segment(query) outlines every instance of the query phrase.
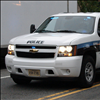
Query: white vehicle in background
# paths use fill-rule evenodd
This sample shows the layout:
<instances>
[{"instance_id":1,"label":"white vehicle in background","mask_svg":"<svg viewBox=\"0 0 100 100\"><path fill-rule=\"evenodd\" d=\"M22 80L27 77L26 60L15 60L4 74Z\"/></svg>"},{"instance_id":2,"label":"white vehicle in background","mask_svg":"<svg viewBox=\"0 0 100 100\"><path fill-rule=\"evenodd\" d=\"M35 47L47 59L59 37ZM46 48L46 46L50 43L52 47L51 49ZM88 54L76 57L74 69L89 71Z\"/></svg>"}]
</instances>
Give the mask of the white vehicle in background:
<instances>
[{"instance_id":1,"label":"white vehicle in background","mask_svg":"<svg viewBox=\"0 0 100 100\"><path fill-rule=\"evenodd\" d=\"M67 78L78 78L80 83L82 87L88 87L92 86L95 79L95 73L96 69L100 69L100 13L59 13L61 14L56 14L51 16L48 18L35 30L35 25L31 25L31 33L33 34L24 35L17 37L14 38L10 40L8 48L8 53L5 58L7 70L10 72L11 77L15 83L20 84L31 83L29 82L33 79L53 78L57 77L59 78L63 78L64 77L67 81Z\"/></svg>"}]
</instances>

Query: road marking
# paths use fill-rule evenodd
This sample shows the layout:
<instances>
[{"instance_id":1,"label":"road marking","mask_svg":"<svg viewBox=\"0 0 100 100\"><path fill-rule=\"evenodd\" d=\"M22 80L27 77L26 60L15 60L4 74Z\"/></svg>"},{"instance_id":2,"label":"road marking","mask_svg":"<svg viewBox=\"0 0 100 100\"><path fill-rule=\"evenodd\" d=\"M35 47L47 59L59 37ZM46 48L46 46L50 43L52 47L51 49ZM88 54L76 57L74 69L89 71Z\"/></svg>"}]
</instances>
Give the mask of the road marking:
<instances>
[{"instance_id":1,"label":"road marking","mask_svg":"<svg viewBox=\"0 0 100 100\"><path fill-rule=\"evenodd\" d=\"M73 94L83 91L96 87L100 86L100 84L95 84L99 82L96 82L92 87L80 89L79 88L75 88L67 90L57 93L46 96L45 96L41 98L35 99L36 100L41 100L45 99L48 100L52 100L59 99L59 98L67 96ZM49 97L53 97L53 98L52 98ZM51 98L50 99L49 99L47 98ZM54 97L52 96L56 96ZM67 92L68 92L68 93L67 94ZM57 95L58 95L58 96L57 97Z\"/></svg>"},{"instance_id":2,"label":"road marking","mask_svg":"<svg viewBox=\"0 0 100 100\"><path fill-rule=\"evenodd\" d=\"M57 93L50 95L37 99L34 100L41 100L54 96L58 95L71 91L76 90L78 88L74 88L72 89L66 90L62 92Z\"/></svg>"},{"instance_id":3,"label":"road marking","mask_svg":"<svg viewBox=\"0 0 100 100\"><path fill-rule=\"evenodd\" d=\"M2 79L11 77L9 76L3 76L5 77L0 77Z\"/></svg>"},{"instance_id":4,"label":"road marking","mask_svg":"<svg viewBox=\"0 0 100 100\"><path fill-rule=\"evenodd\" d=\"M96 84L98 85L95 85L89 88L83 88L85 89L78 90L65 94L52 98L46 100L53 100L67 96L73 94L83 91L96 87L100 86L100 84Z\"/></svg>"}]
</instances>

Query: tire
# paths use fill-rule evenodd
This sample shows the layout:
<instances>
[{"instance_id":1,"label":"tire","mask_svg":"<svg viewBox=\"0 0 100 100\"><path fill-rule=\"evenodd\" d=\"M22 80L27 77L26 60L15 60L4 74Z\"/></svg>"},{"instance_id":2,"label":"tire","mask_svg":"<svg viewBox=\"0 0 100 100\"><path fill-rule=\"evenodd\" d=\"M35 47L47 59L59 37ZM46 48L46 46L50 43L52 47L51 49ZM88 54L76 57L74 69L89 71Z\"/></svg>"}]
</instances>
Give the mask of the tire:
<instances>
[{"instance_id":1,"label":"tire","mask_svg":"<svg viewBox=\"0 0 100 100\"><path fill-rule=\"evenodd\" d=\"M81 71L79 79L80 83L80 86L85 88L90 87L93 85L95 78L95 64L94 59L90 56L85 56L83 60L82 65Z\"/></svg>"},{"instance_id":2,"label":"tire","mask_svg":"<svg viewBox=\"0 0 100 100\"><path fill-rule=\"evenodd\" d=\"M11 74L11 77L12 79L16 84L23 85L29 84L31 81L31 79L26 78L22 76Z\"/></svg>"}]
</instances>

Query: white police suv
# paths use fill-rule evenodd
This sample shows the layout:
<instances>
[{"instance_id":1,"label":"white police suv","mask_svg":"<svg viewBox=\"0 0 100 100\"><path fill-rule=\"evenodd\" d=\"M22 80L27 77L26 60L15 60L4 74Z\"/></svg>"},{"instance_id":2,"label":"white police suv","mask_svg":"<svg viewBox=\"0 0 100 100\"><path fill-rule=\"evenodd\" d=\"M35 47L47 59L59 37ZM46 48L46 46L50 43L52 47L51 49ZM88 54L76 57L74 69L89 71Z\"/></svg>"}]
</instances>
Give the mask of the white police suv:
<instances>
[{"instance_id":1,"label":"white police suv","mask_svg":"<svg viewBox=\"0 0 100 100\"><path fill-rule=\"evenodd\" d=\"M56 78L63 78L66 80L69 78L78 78L79 81L82 87L88 87L92 86L95 78L95 73L97 69L100 69L100 13L58 13L60 14L53 15L46 19L39 27L39 28L35 29L35 25L31 25L30 29L30 33L33 33L31 34L24 35L22 36L16 37L10 40L8 47L8 53L5 58L6 65L7 69L10 73L11 77L15 83L19 84L23 84L30 83L32 79Z\"/></svg>"}]
</instances>

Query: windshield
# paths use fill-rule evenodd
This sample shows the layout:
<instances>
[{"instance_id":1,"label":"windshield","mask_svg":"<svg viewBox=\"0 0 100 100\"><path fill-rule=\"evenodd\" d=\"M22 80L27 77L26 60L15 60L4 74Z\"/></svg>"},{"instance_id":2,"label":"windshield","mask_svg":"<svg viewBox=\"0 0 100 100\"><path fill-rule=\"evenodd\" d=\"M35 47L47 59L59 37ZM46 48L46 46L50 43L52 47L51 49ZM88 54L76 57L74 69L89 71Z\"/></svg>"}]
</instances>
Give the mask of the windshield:
<instances>
[{"instance_id":1,"label":"windshield","mask_svg":"<svg viewBox=\"0 0 100 100\"><path fill-rule=\"evenodd\" d=\"M78 33L91 34L95 31L94 30L95 17L85 16L57 16L55 17L50 17L43 22L40 26L35 32L43 33L48 32L58 32L73 33Z\"/></svg>"}]
</instances>

